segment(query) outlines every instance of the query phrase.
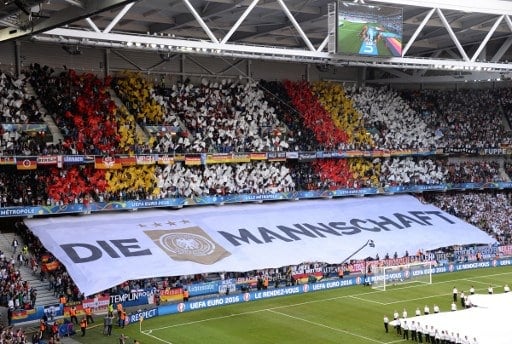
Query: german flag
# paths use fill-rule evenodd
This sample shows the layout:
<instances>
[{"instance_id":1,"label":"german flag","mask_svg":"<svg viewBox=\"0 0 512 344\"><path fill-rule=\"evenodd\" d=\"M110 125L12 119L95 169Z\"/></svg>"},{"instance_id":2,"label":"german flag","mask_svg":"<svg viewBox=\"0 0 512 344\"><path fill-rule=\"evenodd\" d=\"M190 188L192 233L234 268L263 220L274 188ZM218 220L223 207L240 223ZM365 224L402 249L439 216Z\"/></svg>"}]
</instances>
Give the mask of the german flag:
<instances>
[{"instance_id":1,"label":"german flag","mask_svg":"<svg viewBox=\"0 0 512 344\"><path fill-rule=\"evenodd\" d=\"M134 156L122 156L118 158L118 159L123 167L128 166L135 166L137 163L137 158Z\"/></svg>"},{"instance_id":2,"label":"german flag","mask_svg":"<svg viewBox=\"0 0 512 344\"><path fill-rule=\"evenodd\" d=\"M201 157L199 156L185 156L185 165L190 166L196 166L201 165Z\"/></svg>"},{"instance_id":3,"label":"german flag","mask_svg":"<svg viewBox=\"0 0 512 344\"><path fill-rule=\"evenodd\" d=\"M37 169L37 157L16 157L16 165L18 170L33 170Z\"/></svg>"},{"instance_id":4,"label":"german flag","mask_svg":"<svg viewBox=\"0 0 512 344\"><path fill-rule=\"evenodd\" d=\"M122 167L121 159L120 159L116 157L104 156L106 157L95 157L95 168L98 169L121 169Z\"/></svg>"},{"instance_id":5,"label":"german flag","mask_svg":"<svg viewBox=\"0 0 512 344\"><path fill-rule=\"evenodd\" d=\"M250 159L253 160L266 160L267 158L267 154L265 153L250 153Z\"/></svg>"}]
</instances>

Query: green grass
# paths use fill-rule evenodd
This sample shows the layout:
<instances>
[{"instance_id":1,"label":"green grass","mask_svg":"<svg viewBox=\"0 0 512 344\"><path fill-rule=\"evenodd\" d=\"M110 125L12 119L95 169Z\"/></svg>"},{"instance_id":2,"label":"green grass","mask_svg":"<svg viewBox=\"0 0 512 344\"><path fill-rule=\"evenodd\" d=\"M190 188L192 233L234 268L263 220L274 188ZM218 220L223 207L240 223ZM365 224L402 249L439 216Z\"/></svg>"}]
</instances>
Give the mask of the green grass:
<instances>
[{"instance_id":1,"label":"green grass","mask_svg":"<svg viewBox=\"0 0 512 344\"><path fill-rule=\"evenodd\" d=\"M348 21L344 21L342 27L338 26L337 39L337 49L340 53L349 54L359 54L362 43L360 36L359 36L365 24L361 23L356 23ZM377 49L380 57L381 56L387 57L392 56L391 51L387 47L385 43L384 39L377 41ZM366 25L373 26L381 26L376 23L370 23Z\"/></svg>"},{"instance_id":2,"label":"green grass","mask_svg":"<svg viewBox=\"0 0 512 344\"><path fill-rule=\"evenodd\" d=\"M411 317L418 306L422 309L427 303L432 310L433 304L438 304L442 311L448 311L452 300L452 290L455 285L459 291L468 291L472 284L479 293L485 293L489 283L495 287L495 293L502 293L504 283L512 284L512 267L493 268L433 275L433 284L429 285L415 283L392 287L386 291L377 291L365 286L356 286L238 304L154 318L145 320L142 325L143 333L139 332L139 324L133 324L121 330L130 338L129 343L136 339L142 344L165 343L179 344L184 343L220 343L224 344L237 343L295 343L347 343L351 344L368 343L394 343L402 341L391 330L389 334L384 333L382 318L385 313L391 318L395 308L400 314L405 306ZM113 337L102 336L102 325L88 330L86 337L75 336L74 339L82 343L116 343L121 331L114 325Z\"/></svg>"},{"instance_id":3,"label":"green grass","mask_svg":"<svg viewBox=\"0 0 512 344\"><path fill-rule=\"evenodd\" d=\"M337 50L344 53L349 54L358 54L362 43L361 39L359 35L363 28L364 24L360 23L353 23L349 21L344 21L343 27L338 27L337 44L338 45Z\"/></svg>"}]
</instances>

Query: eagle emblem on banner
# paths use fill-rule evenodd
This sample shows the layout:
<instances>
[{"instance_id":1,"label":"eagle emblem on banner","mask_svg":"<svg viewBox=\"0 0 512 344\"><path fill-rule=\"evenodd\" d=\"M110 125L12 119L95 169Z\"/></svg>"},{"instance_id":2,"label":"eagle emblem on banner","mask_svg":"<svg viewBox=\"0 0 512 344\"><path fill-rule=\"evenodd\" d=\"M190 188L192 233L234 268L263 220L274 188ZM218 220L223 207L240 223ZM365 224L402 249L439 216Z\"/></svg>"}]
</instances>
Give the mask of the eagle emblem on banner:
<instances>
[{"instance_id":1,"label":"eagle emblem on banner","mask_svg":"<svg viewBox=\"0 0 512 344\"><path fill-rule=\"evenodd\" d=\"M150 237L152 241L174 260L181 261L192 261L200 264L211 265L231 255L230 253L212 239L204 230L197 226L193 226L179 229L161 230L147 230L143 232Z\"/></svg>"}]
</instances>

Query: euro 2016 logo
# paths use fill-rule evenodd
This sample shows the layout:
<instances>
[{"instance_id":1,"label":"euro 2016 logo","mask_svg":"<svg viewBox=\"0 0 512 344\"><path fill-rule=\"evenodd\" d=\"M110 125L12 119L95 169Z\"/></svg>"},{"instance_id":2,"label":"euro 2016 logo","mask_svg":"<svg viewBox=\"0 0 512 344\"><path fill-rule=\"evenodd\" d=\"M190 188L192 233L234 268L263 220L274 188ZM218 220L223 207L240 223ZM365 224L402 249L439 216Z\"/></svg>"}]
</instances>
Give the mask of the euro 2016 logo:
<instances>
[{"instance_id":1,"label":"euro 2016 logo","mask_svg":"<svg viewBox=\"0 0 512 344\"><path fill-rule=\"evenodd\" d=\"M179 261L191 261L202 264L209 265L213 264L231 255L231 254L218 244L203 230L199 226L190 227L172 230L150 230L143 232L150 237L153 242L169 255L172 259Z\"/></svg>"}]
</instances>

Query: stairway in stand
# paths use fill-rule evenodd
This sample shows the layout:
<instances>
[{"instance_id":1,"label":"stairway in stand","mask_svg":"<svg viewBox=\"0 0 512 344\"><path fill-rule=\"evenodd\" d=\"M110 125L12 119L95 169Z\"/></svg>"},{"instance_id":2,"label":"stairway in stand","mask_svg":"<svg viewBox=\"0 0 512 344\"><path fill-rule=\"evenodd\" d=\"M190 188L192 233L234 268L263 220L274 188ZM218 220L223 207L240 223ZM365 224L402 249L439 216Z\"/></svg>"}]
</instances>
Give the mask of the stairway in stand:
<instances>
[{"instance_id":1,"label":"stairway in stand","mask_svg":"<svg viewBox=\"0 0 512 344\"><path fill-rule=\"evenodd\" d=\"M28 281L29 286L36 288L37 291L36 306L50 305L59 303L59 299L53 295L53 291L48 290L48 281L40 281L39 276L39 272L36 274L33 273L30 267L25 265L21 266L17 265L17 267L20 271L23 281ZM12 257L13 255L12 243L16 233L10 232L0 232L0 250L4 253L6 257ZM19 244L17 252L18 253L23 249L24 244L21 238L16 235Z\"/></svg>"},{"instance_id":2,"label":"stairway in stand","mask_svg":"<svg viewBox=\"0 0 512 344\"><path fill-rule=\"evenodd\" d=\"M125 106L123 102L117 95L113 89L109 88L108 91L110 95L110 97L114 102L118 108L124 108L127 112L131 111ZM147 142L149 139L148 133L137 123L135 123L136 137L142 137L144 142ZM136 117L136 114L133 115Z\"/></svg>"},{"instance_id":3,"label":"stairway in stand","mask_svg":"<svg viewBox=\"0 0 512 344\"><path fill-rule=\"evenodd\" d=\"M37 105L42 115L42 121L47 125L50 132L53 138L53 144L57 144L59 141L63 141L63 136L60 130L51 116L48 112L44 107L42 103L31 84L27 83L24 88L25 92L27 96L32 96L37 98Z\"/></svg>"}]
</instances>

